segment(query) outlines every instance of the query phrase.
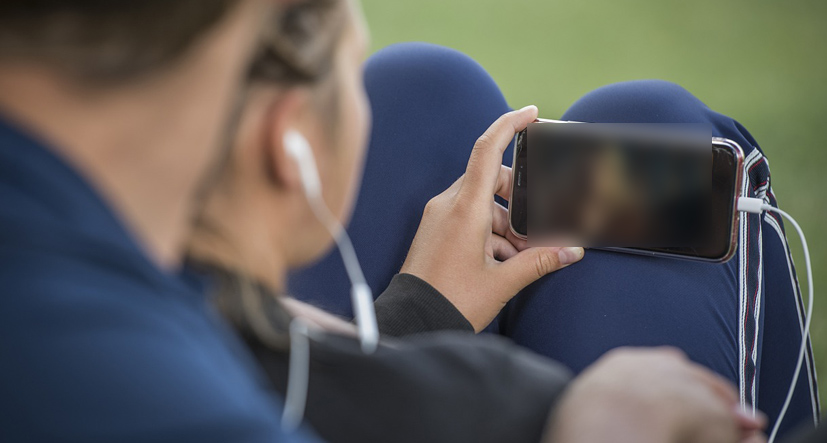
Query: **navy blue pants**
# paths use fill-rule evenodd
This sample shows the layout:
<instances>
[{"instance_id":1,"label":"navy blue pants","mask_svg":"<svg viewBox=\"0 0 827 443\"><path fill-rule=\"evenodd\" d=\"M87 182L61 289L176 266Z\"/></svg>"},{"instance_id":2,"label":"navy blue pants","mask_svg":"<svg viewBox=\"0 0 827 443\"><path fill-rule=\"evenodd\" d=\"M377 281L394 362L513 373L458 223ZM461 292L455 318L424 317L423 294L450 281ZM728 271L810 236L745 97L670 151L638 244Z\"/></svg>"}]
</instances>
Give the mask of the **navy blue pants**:
<instances>
[{"instance_id":1,"label":"navy blue pants","mask_svg":"<svg viewBox=\"0 0 827 443\"><path fill-rule=\"evenodd\" d=\"M802 302L781 219L772 214L741 216L738 254L726 264L709 264L588 249L583 261L544 278L519 293L489 330L512 338L517 343L559 361L578 372L614 347L668 345L682 349L693 359L733 382L739 389L742 403L767 412L772 424L780 409L793 374L803 321ZM473 143L496 118L510 110L505 98L485 70L470 58L453 50L419 42L390 46L371 57L366 66L366 84L374 116L373 130L361 191L349 229L369 283L378 296L402 265L427 201L448 187L464 171ZM645 80L610 85L591 92L573 104L563 116L540 116L575 121L610 123L699 123L709 126L713 135L733 139L744 149L746 177L742 193L776 205L769 176L769 166L755 139L737 121L713 111L680 86L661 81ZM334 313L350 317L349 282L335 251L313 267L290 276L291 294ZM812 353L808 355L781 432L805 422L816 422L819 410ZM511 164L510 147L502 161Z\"/></svg>"}]
</instances>

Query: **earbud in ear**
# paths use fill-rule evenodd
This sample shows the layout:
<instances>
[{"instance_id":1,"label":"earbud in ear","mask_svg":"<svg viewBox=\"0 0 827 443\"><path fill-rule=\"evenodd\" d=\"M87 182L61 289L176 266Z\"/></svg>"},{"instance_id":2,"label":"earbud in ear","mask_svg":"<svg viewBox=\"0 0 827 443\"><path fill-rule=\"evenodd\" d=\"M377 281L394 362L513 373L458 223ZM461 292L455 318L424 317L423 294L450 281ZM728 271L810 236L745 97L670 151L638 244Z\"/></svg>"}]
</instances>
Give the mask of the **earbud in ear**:
<instances>
[{"instance_id":1,"label":"earbud in ear","mask_svg":"<svg viewBox=\"0 0 827 443\"><path fill-rule=\"evenodd\" d=\"M283 141L287 155L292 158L298 163L300 177L306 194L309 199L317 198L321 196L321 183L312 150L306 138L300 133L294 130L290 130L285 133Z\"/></svg>"},{"instance_id":2,"label":"earbud in ear","mask_svg":"<svg viewBox=\"0 0 827 443\"><path fill-rule=\"evenodd\" d=\"M351 297L362 348L367 354L376 350L379 338L379 334L371 290L366 282L350 238L338 219L334 216L326 205L321 195L321 185L313 154L307 139L294 129L285 133L283 141L287 155L295 159L299 167L300 176L310 205L319 221L325 226L337 245L345 265L345 269L351 282Z\"/></svg>"}]
</instances>

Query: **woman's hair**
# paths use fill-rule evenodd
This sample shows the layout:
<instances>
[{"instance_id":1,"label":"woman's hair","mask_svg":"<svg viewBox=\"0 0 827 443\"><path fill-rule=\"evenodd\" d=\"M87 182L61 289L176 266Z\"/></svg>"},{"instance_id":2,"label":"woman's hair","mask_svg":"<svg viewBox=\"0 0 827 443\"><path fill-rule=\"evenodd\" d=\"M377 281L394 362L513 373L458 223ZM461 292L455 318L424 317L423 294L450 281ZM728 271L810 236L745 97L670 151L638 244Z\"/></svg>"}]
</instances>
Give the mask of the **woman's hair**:
<instances>
[{"instance_id":1,"label":"woman's hair","mask_svg":"<svg viewBox=\"0 0 827 443\"><path fill-rule=\"evenodd\" d=\"M177 60L199 39L221 20L237 3L233 0L1 0L0 5L0 60L24 60L46 63L79 80L86 82L114 82L125 81L160 69Z\"/></svg>"},{"instance_id":2,"label":"woman's hair","mask_svg":"<svg viewBox=\"0 0 827 443\"><path fill-rule=\"evenodd\" d=\"M305 0L286 5L277 15L274 26L269 27L265 32L258 52L250 69L249 77L251 81L286 86L317 83L331 71L334 60L334 53L347 21L348 8L346 0Z\"/></svg>"}]
</instances>

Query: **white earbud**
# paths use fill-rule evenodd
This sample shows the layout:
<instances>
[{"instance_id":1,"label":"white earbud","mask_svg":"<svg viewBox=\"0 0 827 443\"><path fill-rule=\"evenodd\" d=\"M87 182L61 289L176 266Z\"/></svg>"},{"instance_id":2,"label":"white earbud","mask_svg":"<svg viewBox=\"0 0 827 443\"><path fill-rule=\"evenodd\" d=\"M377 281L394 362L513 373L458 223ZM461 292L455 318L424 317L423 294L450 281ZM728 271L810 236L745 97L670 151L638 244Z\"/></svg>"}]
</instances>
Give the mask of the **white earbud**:
<instances>
[{"instance_id":1,"label":"white earbud","mask_svg":"<svg viewBox=\"0 0 827 443\"><path fill-rule=\"evenodd\" d=\"M287 154L297 162L301 180L308 198L316 198L321 196L321 183L312 150L306 138L301 134L294 130L290 130L285 133L283 141Z\"/></svg>"}]
</instances>

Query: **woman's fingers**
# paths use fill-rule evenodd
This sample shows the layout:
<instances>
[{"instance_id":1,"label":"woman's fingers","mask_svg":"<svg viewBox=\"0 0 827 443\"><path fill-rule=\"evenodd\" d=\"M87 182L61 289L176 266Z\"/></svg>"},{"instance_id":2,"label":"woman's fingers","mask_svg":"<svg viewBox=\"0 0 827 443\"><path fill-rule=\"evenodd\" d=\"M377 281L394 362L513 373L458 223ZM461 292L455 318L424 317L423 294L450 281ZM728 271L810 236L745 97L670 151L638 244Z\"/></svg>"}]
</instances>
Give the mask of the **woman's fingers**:
<instances>
[{"instance_id":1,"label":"woman's fingers","mask_svg":"<svg viewBox=\"0 0 827 443\"><path fill-rule=\"evenodd\" d=\"M495 194L499 196L509 202L511 198L512 182L512 168L504 165L501 165L495 189Z\"/></svg>"},{"instance_id":2,"label":"woman's fingers","mask_svg":"<svg viewBox=\"0 0 827 443\"><path fill-rule=\"evenodd\" d=\"M517 237L514 233L509 230L509 231L505 237L520 251L524 250L529 248L528 241L524 239Z\"/></svg>"},{"instance_id":3,"label":"woman's fingers","mask_svg":"<svg viewBox=\"0 0 827 443\"><path fill-rule=\"evenodd\" d=\"M759 432L752 432L742 437L741 443L767 443L767 438L763 433Z\"/></svg>"},{"instance_id":4,"label":"woman's fingers","mask_svg":"<svg viewBox=\"0 0 827 443\"><path fill-rule=\"evenodd\" d=\"M492 201L492 216L493 214L492 232L502 237L506 237L510 230L510 222L508 216L508 210L499 204Z\"/></svg>"},{"instance_id":5,"label":"woman's fingers","mask_svg":"<svg viewBox=\"0 0 827 443\"><path fill-rule=\"evenodd\" d=\"M506 238L492 233L491 242L494 258L499 261L503 261L508 260L517 255L520 252Z\"/></svg>"},{"instance_id":6,"label":"woman's fingers","mask_svg":"<svg viewBox=\"0 0 827 443\"><path fill-rule=\"evenodd\" d=\"M462 196L462 200L474 204L479 204L488 199L495 193L501 169L503 153L516 133L520 131L537 118L538 109L534 106L529 106L520 110L507 113L497 119L477 141L474 146L466 170L464 183L460 192L468 194Z\"/></svg>"},{"instance_id":7,"label":"woman's fingers","mask_svg":"<svg viewBox=\"0 0 827 443\"><path fill-rule=\"evenodd\" d=\"M533 247L522 251L500 264L499 269L502 282L515 294L533 282L544 276L581 260L584 254L583 248Z\"/></svg>"},{"instance_id":8,"label":"woman's fingers","mask_svg":"<svg viewBox=\"0 0 827 443\"><path fill-rule=\"evenodd\" d=\"M510 222L508 210L502 206L495 202L492 202L493 209L492 210L493 220L492 227L492 231L498 235L503 237L507 240L519 251L529 248L528 242L524 239L520 238L514 234L510 227Z\"/></svg>"},{"instance_id":9,"label":"woman's fingers","mask_svg":"<svg viewBox=\"0 0 827 443\"><path fill-rule=\"evenodd\" d=\"M754 416L750 411L745 410L739 405L736 406L735 413L736 421L743 434L750 435L757 433L757 434L761 435L761 431L765 430L767 423L767 419L765 415L758 410Z\"/></svg>"},{"instance_id":10,"label":"woman's fingers","mask_svg":"<svg viewBox=\"0 0 827 443\"><path fill-rule=\"evenodd\" d=\"M492 216L493 214L492 232L495 234L505 238L509 243L515 247L517 251L521 251L529 247L526 240L518 237L513 233L510 227L510 222L508 210L502 206L495 202L492 202Z\"/></svg>"},{"instance_id":11,"label":"woman's fingers","mask_svg":"<svg viewBox=\"0 0 827 443\"><path fill-rule=\"evenodd\" d=\"M739 397L735 387L730 384L729 382L725 381L707 369L699 365L692 365L694 375L709 386L715 394L728 404L733 405L739 405Z\"/></svg>"},{"instance_id":12,"label":"woman's fingers","mask_svg":"<svg viewBox=\"0 0 827 443\"><path fill-rule=\"evenodd\" d=\"M719 398L732 407L735 419L742 433L747 434L753 434L766 428L766 416L758 410L754 415L751 410L744 409L740 404L738 395L735 387L730 383L722 379L707 369L698 365L693 364L692 371L695 377L707 385Z\"/></svg>"}]
</instances>

